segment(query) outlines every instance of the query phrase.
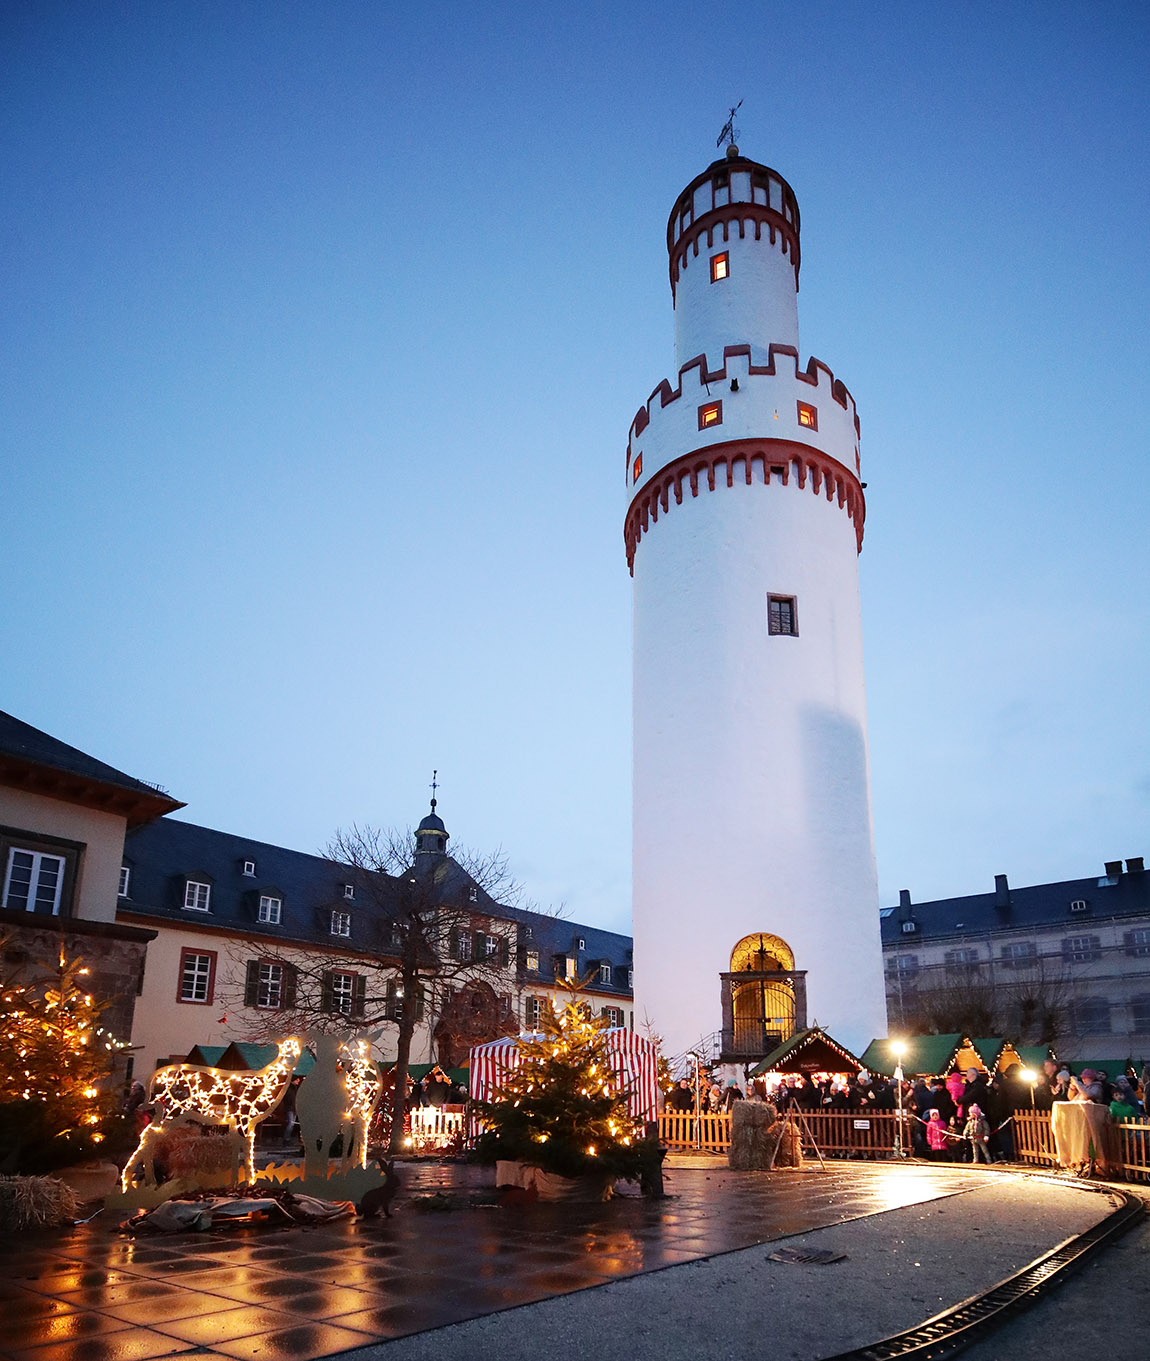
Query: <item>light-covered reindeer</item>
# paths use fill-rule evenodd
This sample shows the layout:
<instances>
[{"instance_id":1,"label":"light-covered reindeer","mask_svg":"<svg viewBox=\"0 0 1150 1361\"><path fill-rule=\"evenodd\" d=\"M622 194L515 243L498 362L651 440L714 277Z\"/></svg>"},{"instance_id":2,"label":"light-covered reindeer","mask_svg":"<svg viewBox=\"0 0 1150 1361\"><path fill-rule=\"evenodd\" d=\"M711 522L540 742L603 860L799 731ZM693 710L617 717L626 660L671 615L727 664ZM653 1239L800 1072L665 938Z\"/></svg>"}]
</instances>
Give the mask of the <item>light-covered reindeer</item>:
<instances>
[{"instance_id":1,"label":"light-covered reindeer","mask_svg":"<svg viewBox=\"0 0 1150 1361\"><path fill-rule=\"evenodd\" d=\"M294 1036L279 1042L275 1059L259 1070L233 1071L185 1063L169 1064L157 1070L151 1078L149 1100L156 1114L141 1136L139 1145L125 1167L120 1185L127 1192L138 1168L143 1164L145 1186L154 1181L151 1151L166 1129L196 1121L229 1127L242 1136L246 1176L249 1181L254 1177L253 1145L256 1126L278 1107L288 1088L302 1046Z\"/></svg>"}]
</instances>

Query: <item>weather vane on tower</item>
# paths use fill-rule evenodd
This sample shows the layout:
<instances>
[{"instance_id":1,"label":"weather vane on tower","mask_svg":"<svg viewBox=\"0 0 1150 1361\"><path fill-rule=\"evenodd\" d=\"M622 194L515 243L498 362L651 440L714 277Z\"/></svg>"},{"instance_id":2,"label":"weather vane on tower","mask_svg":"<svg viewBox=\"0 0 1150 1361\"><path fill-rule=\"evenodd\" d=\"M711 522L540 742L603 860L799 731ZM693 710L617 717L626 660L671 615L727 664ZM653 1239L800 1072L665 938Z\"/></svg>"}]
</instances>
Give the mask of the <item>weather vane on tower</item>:
<instances>
[{"instance_id":1,"label":"weather vane on tower","mask_svg":"<svg viewBox=\"0 0 1150 1361\"><path fill-rule=\"evenodd\" d=\"M433 779L430 786L432 792L431 807L433 812L437 805L436 792L438 787L437 780L437 768L433 772Z\"/></svg>"},{"instance_id":2,"label":"weather vane on tower","mask_svg":"<svg viewBox=\"0 0 1150 1361\"><path fill-rule=\"evenodd\" d=\"M728 145L732 147L736 144L737 139L740 135L740 131L734 125L734 118L743 101L741 98L735 106L729 109L729 117L722 129L716 142L716 147L721 147L726 138Z\"/></svg>"}]
</instances>

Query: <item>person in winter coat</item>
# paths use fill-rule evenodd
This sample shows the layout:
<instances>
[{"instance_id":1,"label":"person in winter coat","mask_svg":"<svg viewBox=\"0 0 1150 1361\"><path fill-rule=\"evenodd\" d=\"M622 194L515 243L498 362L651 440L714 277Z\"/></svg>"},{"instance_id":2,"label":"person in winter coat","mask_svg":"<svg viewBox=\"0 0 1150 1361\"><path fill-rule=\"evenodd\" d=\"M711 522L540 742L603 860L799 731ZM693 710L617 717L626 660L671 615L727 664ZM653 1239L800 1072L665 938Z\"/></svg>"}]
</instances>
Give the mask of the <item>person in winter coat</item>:
<instances>
[{"instance_id":1,"label":"person in winter coat","mask_svg":"<svg viewBox=\"0 0 1150 1361\"><path fill-rule=\"evenodd\" d=\"M956 1115L962 1115L962 1103L965 1084L963 1076L958 1070L954 1070L946 1076L945 1085L948 1093L955 1107Z\"/></svg>"},{"instance_id":2,"label":"person in winter coat","mask_svg":"<svg viewBox=\"0 0 1150 1361\"><path fill-rule=\"evenodd\" d=\"M926 1128L926 1137L931 1159L935 1161L949 1161L949 1141L946 1123L942 1118L938 1109L932 1109L929 1114L929 1118Z\"/></svg>"},{"instance_id":3,"label":"person in winter coat","mask_svg":"<svg viewBox=\"0 0 1150 1361\"><path fill-rule=\"evenodd\" d=\"M991 1162L989 1147L989 1125L978 1104L973 1102L968 1109L967 1118L963 1132L966 1139L970 1141L971 1159L975 1164L981 1159L988 1164Z\"/></svg>"}]
</instances>

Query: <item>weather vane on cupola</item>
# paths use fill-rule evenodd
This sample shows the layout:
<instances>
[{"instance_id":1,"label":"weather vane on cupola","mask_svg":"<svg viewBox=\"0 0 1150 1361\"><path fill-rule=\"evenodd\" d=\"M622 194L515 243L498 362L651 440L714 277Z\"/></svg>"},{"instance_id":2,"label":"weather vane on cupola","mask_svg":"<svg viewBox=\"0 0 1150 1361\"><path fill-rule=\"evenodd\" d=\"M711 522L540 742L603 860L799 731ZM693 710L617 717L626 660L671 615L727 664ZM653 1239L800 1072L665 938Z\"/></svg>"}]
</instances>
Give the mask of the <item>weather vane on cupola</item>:
<instances>
[{"instance_id":1,"label":"weather vane on cupola","mask_svg":"<svg viewBox=\"0 0 1150 1361\"><path fill-rule=\"evenodd\" d=\"M728 140L728 146L734 149L737 139L741 135L739 130L734 125L734 118L743 101L741 98L735 106L729 109L729 117L722 129L716 141L716 147L722 147L724 140Z\"/></svg>"},{"instance_id":2,"label":"weather vane on cupola","mask_svg":"<svg viewBox=\"0 0 1150 1361\"><path fill-rule=\"evenodd\" d=\"M433 779L430 785L432 791L431 806L433 812L437 805L436 792L438 787L437 780L437 769L433 769Z\"/></svg>"}]
</instances>

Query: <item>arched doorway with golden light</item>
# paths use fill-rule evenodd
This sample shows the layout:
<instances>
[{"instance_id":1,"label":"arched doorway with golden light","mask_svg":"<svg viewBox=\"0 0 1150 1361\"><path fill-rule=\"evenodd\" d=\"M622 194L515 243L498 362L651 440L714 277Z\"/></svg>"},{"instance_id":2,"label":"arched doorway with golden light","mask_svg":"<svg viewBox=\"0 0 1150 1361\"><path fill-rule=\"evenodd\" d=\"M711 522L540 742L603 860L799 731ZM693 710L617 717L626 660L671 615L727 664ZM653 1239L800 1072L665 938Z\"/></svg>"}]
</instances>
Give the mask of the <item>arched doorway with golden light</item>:
<instances>
[{"instance_id":1,"label":"arched doorway with golden light","mask_svg":"<svg viewBox=\"0 0 1150 1361\"><path fill-rule=\"evenodd\" d=\"M731 951L730 971L721 975L723 1020L722 1057L728 1061L760 1059L806 1026L805 971L796 970L794 954L787 942L775 934L764 931L743 937Z\"/></svg>"}]
</instances>

